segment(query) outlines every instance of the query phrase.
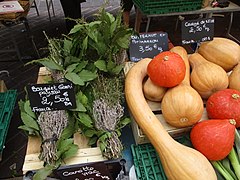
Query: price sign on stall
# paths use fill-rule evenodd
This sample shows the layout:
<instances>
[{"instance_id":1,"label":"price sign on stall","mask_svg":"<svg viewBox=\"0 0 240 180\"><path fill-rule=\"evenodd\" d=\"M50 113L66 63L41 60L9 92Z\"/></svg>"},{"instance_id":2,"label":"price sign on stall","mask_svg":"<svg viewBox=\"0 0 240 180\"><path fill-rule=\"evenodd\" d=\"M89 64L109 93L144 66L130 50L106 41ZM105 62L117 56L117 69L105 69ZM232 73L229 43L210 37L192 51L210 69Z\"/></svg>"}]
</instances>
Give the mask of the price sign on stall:
<instances>
[{"instance_id":1,"label":"price sign on stall","mask_svg":"<svg viewBox=\"0 0 240 180\"><path fill-rule=\"evenodd\" d=\"M27 88L28 93L31 107L33 112L51 111L54 110L72 109L76 108L76 103L74 89L72 83L55 83L51 84L40 84L28 85Z\"/></svg>"},{"instance_id":2,"label":"price sign on stall","mask_svg":"<svg viewBox=\"0 0 240 180\"><path fill-rule=\"evenodd\" d=\"M73 167L62 169L58 169L56 173L59 177L60 179L75 180L113 180L113 179L107 167L103 162L98 162L100 163L91 163L84 165L80 165L77 167Z\"/></svg>"},{"instance_id":3,"label":"price sign on stall","mask_svg":"<svg viewBox=\"0 0 240 180\"><path fill-rule=\"evenodd\" d=\"M204 19L188 20L182 21L181 27L182 35L182 42L183 46L185 44L197 43L201 42L208 41L212 40L214 36L214 18L202 18Z\"/></svg>"},{"instance_id":4,"label":"price sign on stall","mask_svg":"<svg viewBox=\"0 0 240 180\"><path fill-rule=\"evenodd\" d=\"M150 33L140 33L138 37L138 35L132 35L131 37L129 51L130 56L130 60L136 62L144 58L152 58L158 54L169 49L168 44L168 34L164 32L152 32Z\"/></svg>"}]
</instances>

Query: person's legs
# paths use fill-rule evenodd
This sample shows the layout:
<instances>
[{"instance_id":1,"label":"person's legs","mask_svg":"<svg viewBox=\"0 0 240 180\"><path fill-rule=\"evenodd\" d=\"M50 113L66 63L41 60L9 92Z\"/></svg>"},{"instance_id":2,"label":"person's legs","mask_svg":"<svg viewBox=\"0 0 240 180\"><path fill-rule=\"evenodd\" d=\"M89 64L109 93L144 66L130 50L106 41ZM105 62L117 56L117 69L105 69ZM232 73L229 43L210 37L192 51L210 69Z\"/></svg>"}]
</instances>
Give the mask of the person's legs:
<instances>
[{"instance_id":1,"label":"person's legs","mask_svg":"<svg viewBox=\"0 0 240 180\"><path fill-rule=\"evenodd\" d=\"M64 13L65 17L66 18L78 19L81 18L81 2L78 0L60 0ZM74 26L76 24L75 21L70 20L66 19L65 21L66 21L66 27L69 32Z\"/></svg>"},{"instance_id":2,"label":"person's legs","mask_svg":"<svg viewBox=\"0 0 240 180\"><path fill-rule=\"evenodd\" d=\"M123 21L126 26L129 26L130 16L130 12L133 6L133 4L132 0L121 0L121 5L123 12Z\"/></svg>"}]
</instances>

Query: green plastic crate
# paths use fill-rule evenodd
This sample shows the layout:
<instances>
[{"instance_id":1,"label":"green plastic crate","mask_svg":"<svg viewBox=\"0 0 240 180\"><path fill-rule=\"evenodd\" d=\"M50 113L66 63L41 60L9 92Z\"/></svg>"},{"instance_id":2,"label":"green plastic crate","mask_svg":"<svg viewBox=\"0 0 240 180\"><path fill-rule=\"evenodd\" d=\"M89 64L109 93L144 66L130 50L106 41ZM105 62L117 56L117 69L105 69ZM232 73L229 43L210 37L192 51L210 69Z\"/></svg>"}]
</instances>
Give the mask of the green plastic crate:
<instances>
[{"instance_id":1,"label":"green plastic crate","mask_svg":"<svg viewBox=\"0 0 240 180\"><path fill-rule=\"evenodd\" d=\"M8 130L9 126L13 111L15 104L17 92L16 90L8 90L8 91L1 93L0 94L0 154L2 153L4 146Z\"/></svg>"},{"instance_id":2,"label":"green plastic crate","mask_svg":"<svg viewBox=\"0 0 240 180\"><path fill-rule=\"evenodd\" d=\"M170 13L179 12L192 11L196 10L201 9L202 4L202 0L133 0L134 4L140 9L142 13L147 15L160 14Z\"/></svg>"},{"instance_id":3,"label":"green plastic crate","mask_svg":"<svg viewBox=\"0 0 240 180\"><path fill-rule=\"evenodd\" d=\"M135 168L136 175L138 179L139 180L167 180L167 178L165 174L158 155L155 150L153 146L149 143L145 144L135 145L131 145L131 149L133 157L133 161Z\"/></svg>"}]
</instances>

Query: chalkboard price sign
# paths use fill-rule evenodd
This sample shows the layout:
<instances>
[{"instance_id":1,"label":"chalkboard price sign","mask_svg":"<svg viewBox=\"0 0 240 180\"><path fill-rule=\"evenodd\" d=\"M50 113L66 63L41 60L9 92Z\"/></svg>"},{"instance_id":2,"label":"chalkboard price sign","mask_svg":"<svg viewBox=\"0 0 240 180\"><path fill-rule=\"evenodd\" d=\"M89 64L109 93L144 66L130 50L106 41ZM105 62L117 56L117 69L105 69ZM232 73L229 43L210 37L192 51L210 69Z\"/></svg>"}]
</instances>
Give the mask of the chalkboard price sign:
<instances>
[{"instance_id":1,"label":"chalkboard price sign","mask_svg":"<svg viewBox=\"0 0 240 180\"><path fill-rule=\"evenodd\" d=\"M152 32L150 33L140 33L138 37L138 35L132 35L131 37L129 51L130 56L130 60L136 62L144 58L152 58L158 54L169 49L168 44L168 34L164 32Z\"/></svg>"},{"instance_id":2,"label":"chalkboard price sign","mask_svg":"<svg viewBox=\"0 0 240 180\"><path fill-rule=\"evenodd\" d=\"M201 42L208 41L212 40L214 36L214 18L202 18L204 19L190 20L186 21L182 21L181 27L182 33L182 42L183 46L185 44L197 43Z\"/></svg>"},{"instance_id":3,"label":"chalkboard price sign","mask_svg":"<svg viewBox=\"0 0 240 180\"><path fill-rule=\"evenodd\" d=\"M107 167L103 162L98 162L100 163L92 163L85 165L81 165L78 167L74 167L70 168L62 169L57 170L56 174L63 180L67 179L68 180L113 180L113 179Z\"/></svg>"},{"instance_id":4,"label":"chalkboard price sign","mask_svg":"<svg viewBox=\"0 0 240 180\"><path fill-rule=\"evenodd\" d=\"M51 111L54 110L72 109L76 108L76 103L74 89L72 83L69 83L66 82L62 83L44 84L40 84L28 85L27 88L28 93L31 107L33 112Z\"/></svg>"}]
</instances>

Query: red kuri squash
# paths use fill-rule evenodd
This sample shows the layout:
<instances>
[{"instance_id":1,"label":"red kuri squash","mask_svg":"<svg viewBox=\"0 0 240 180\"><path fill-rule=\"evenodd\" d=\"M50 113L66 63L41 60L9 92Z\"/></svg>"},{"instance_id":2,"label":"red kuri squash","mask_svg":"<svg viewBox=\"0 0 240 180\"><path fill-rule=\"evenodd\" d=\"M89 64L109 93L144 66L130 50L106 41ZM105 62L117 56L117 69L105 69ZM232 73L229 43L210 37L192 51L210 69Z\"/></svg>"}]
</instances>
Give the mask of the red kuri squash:
<instances>
[{"instance_id":1,"label":"red kuri squash","mask_svg":"<svg viewBox=\"0 0 240 180\"><path fill-rule=\"evenodd\" d=\"M157 85L164 87L173 87L181 83L184 78L186 69L185 64L181 56L176 53L168 51L167 51L160 53L152 59L152 61L148 64L147 69L148 76L150 77L151 81Z\"/></svg>"},{"instance_id":2,"label":"red kuri squash","mask_svg":"<svg viewBox=\"0 0 240 180\"><path fill-rule=\"evenodd\" d=\"M236 122L236 126L237 128L240 127L240 91L232 89L223 89L225 90L221 90L211 95L208 99L206 104L206 108L208 115L209 118L214 119L234 119Z\"/></svg>"},{"instance_id":3,"label":"red kuri squash","mask_svg":"<svg viewBox=\"0 0 240 180\"><path fill-rule=\"evenodd\" d=\"M224 159L230 152L232 148L234 143L235 129L235 120L231 119L222 119L220 120L214 119L212 120L205 120L198 123L193 127L190 134L190 138L194 148L201 152L204 155L210 160L216 161L219 160Z\"/></svg>"}]
</instances>

